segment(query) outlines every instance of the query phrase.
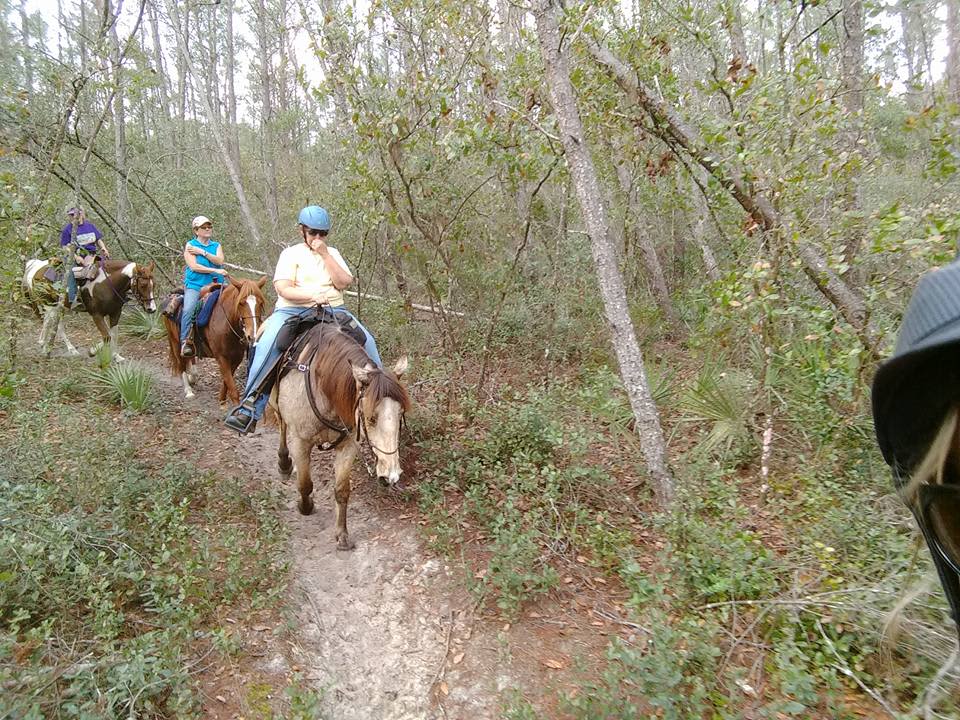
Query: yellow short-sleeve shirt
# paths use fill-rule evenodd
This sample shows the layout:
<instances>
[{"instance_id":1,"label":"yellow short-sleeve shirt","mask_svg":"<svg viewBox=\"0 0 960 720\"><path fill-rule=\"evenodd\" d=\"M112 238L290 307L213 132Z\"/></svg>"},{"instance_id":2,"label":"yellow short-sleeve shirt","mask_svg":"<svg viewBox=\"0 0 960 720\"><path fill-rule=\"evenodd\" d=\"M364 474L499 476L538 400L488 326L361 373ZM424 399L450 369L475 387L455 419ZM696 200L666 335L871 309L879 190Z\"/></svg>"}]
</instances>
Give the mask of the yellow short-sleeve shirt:
<instances>
[{"instance_id":1,"label":"yellow short-sleeve shirt","mask_svg":"<svg viewBox=\"0 0 960 720\"><path fill-rule=\"evenodd\" d=\"M327 301L333 308L344 304L343 294L335 287L322 257L313 251L303 242L285 249L280 255L275 269L274 282L281 280L291 280L295 287L307 289L313 292L326 292ZM308 307L312 305L311 301L293 302L278 296L276 307ZM330 254L339 265L349 273L349 269L339 252L334 247L328 247Z\"/></svg>"}]
</instances>

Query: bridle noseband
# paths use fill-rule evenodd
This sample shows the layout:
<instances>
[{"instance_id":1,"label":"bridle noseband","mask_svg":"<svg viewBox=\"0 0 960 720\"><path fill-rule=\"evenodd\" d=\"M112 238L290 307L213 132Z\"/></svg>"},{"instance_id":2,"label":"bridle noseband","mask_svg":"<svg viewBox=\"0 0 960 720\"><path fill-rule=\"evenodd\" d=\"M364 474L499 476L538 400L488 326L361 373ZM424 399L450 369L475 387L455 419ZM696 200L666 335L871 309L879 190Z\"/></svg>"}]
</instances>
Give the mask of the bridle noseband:
<instances>
[{"instance_id":1,"label":"bridle noseband","mask_svg":"<svg viewBox=\"0 0 960 720\"><path fill-rule=\"evenodd\" d=\"M362 402L366 387L362 387L358 395L355 407L356 441L359 444L361 440L361 427L363 437L370 448L378 453L385 455L390 455L399 454L399 436L402 432L405 425L405 415L401 409L400 422L400 427L398 433L398 439L397 448L392 451L385 451L378 447L370 440L366 425L366 421L362 406Z\"/></svg>"}]
</instances>

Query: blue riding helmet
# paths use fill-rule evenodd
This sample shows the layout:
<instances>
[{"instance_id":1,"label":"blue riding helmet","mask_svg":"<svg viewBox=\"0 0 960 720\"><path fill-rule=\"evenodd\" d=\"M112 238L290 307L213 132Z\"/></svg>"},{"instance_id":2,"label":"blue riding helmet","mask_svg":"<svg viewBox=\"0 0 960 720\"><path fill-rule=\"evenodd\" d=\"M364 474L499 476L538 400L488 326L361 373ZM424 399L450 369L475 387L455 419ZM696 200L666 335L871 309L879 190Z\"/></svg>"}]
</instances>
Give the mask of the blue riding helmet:
<instances>
[{"instance_id":1,"label":"blue riding helmet","mask_svg":"<svg viewBox=\"0 0 960 720\"><path fill-rule=\"evenodd\" d=\"M317 230L329 231L331 226L329 214L323 207L312 205L303 208L299 213L298 222L306 227Z\"/></svg>"}]
</instances>

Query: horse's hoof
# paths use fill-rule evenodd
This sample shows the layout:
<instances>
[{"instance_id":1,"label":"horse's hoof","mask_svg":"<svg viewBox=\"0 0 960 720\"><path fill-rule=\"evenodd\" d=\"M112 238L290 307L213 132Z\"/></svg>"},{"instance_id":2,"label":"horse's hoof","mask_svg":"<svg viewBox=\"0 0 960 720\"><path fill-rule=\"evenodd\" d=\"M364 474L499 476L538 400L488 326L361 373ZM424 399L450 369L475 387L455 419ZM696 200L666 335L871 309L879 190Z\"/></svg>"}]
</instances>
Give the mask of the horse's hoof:
<instances>
[{"instance_id":1,"label":"horse's hoof","mask_svg":"<svg viewBox=\"0 0 960 720\"><path fill-rule=\"evenodd\" d=\"M309 515L313 513L314 507L314 503L312 499L305 502L301 500L298 506L299 512L303 515Z\"/></svg>"},{"instance_id":2,"label":"horse's hoof","mask_svg":"<svg viewBox=\"0 0 960 720\"><path fill-rule=\"evenodd\" d=\"M116 353L113 357L113 361L116 362L125 362L126 358Z\"/></svg>"},{"instance_id":3,"label":"horse's hoof","mask_svg":"<svg viewBox=\"0 0 960 720\"><path fill-rule=\"evenodd\" d=\"M340 551L349 551L355 549L355 542L347 536L342 536L337 539L337 544L336 549Z\"/></svg>"},{"instance_id":4,"label":"horse's hoof","mask_svg":"<svg viewBox=\"0 0 960 720\"><path fill-rule=\"evenodd\" d=\"M187 392L186 394L185 392L185 399L191 399L195 398L195 393L191 392Z\"/></svg>"}]
</instances>

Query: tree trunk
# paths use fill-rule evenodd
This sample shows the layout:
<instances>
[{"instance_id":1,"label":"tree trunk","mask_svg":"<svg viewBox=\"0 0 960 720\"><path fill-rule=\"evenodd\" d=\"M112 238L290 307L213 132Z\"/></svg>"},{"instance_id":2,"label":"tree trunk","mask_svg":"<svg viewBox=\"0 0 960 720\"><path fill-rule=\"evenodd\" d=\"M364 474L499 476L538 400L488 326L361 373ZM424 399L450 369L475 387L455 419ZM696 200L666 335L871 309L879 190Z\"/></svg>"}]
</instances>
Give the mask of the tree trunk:
<instances>
[{"instance_id":1,"label":"tree trunk","mask_svg":"<svg viewBox=\"0 0 960 720\"><path fill-rule=\"evenodd\" d=\"M718 262L712 249L706 239L706 226L710 212L705 194L708 178L707 173L700 166L693 166L692 171L698 174L699 182L695 181L691 183L696 219L693 224L692 233L694 241L701 253L706 274L711 282L719 282L721 278Z\"/></svg>"},{"instance_id":2,"label":"tree trunk","mask_svg":"<svg viewBox=\"0 0 960 720\"><path fill-rule=\"evenodd\" d=\"M257 248L264 252L263 259L267 265L271 259L265 254L260 234L245 194L238 168L234 163L228 150L224 134L210 106L209 99L205 94L201 93L210 128L236 193L238 202L249 232ZM176 0L164 0L168 14L175 29L179 57L190 76L196 78L198 74L192 63L189 53L186 38L183 34L183 26L180 21L176 4Z\"/></svg>"},{"instance_id":3,"label":"tree trunk","mask_svg":"<svg viewBox=\"0 0 960 720\"><path fill-rule=\"evenodd\" d=\"M115 179L116 201L116 218L119 226L127 227L127 214L126 161L126 138L124 96L124 73L122 65L123 59L117 33L117 22L112 22L110 30L110 36L113 52L113 73L116 92L114 96L113 111L115 163L117 168ZM113 13L109 0L107 0L107 12Z\"/></svg>"},{"instance_id":4,"label":"tree trunk","mask_svg":"<svg viewBox=\"0 0 960 720\"><path fill-rule=\"evenodd\" d=\"M960 0L947 0L947 38L948 52L945 69L947 92L948 98L954 103L960 106Z\"/></svg>"},{"instance_id":5,"label":"tree trunk","mask_svg":"<svg viewBox=\"0 0 960 720\"><path fill-rule=\"evenodd\" d=\"M32 51L30 45L30 31L26 0L21 0L20 6L21 36L21 40L23 47L22 59L23 65L23 82L28 95L32 96L33 85L34 81L33 74L33 70Z\"/></svg>"},{"instance_id":6,"label":"tree trunk","mask_svg":"<svg viewBox=\"0 0 960 720\"><path fill-rule=\"evenodd\" d=\"M236 60L234 25L234 14L235 0L228 0L226 10L226 86L225 90L226 98L226 112L227 132L229 149L235 165L240 168L240 160L239 139L237 123L237 101L235 88Z\"/></svg>"},{"instance_id":7,"label":"tree trunk","mask_svg":"<svg viewBox=\"0 0 960 720\"><path fill-rule=\"evenodd\" d=\"M566 59L562 52L555 0L537 0L534 6L537 36L545 66L547 83L562 137L566 158L590 237L593 257L612 343L618 359L621 374L634 414L640 443L656 494L662 507L668 506L674 497L674 482L667 467L666 448L656 406L651 395L640 349L629 313L627 299L610 232L607 213L603 204L600 186L585 138Z\"/></svg>"},{"instance_id":8,"label":"tree trunk","mask_svg":"<svg viewBox=\"0 0 960 720\"><path fill-rule=\"evenodd\" d=\"M616 170L621 189L626 199L626 210L624 222L624 248L629 244L626 239L627 234L632 237L634 245L638 248L651 290L662 313L673 333L681 332L681 323L671 299L664 272L651 237L641 226L641 220L637 194L630 168L626 163L617 163Z\"/></svg>"},{"instance_id":9,"label":"tree trunk","mask_svg":"<svg viewBox=\"0 0 960 720\"><path fill-rule=\"evenodd\" d=\"M853 266L864 236L860 174L859 170L864 158L860 143L863 123L864 93L863 67L864 61L864 13L863 0L843 0L842 9L841 88L842 101L847 115L846 145L851 158L858 164L843 189L845 210L848 221L845 225L846 237L844 259L849 269Z\"/></svg>"},{"instance_id":10,"label":"tree trunk","mask_svg":"<svg viewBox=\"0 0 960 720\"><path fill-rule=\"evenodd\" d=\"M272 227L272 235L276 236L279 224L278 194L275 161L275 144L273 134L274 104L274 93L273 70L270 59L272 52L268 36L266 4L264 0L259 0L256 7L257 35L260 53L259 68L261 91L261 123L260 142L261 158L266 179L266 204Z\"/></svg>"},{"instance_id":11,"label":"tree trunk","mask_svg":"<svg viewBox=\"0 0 960 720\"><path fill-rule=\"evenodd\" d=\"M153 59L155 66L155 71L159 78L158 85L159 102L162 117L164 121L164 133L168 130L171 117L169 89L169 81L164 62L157 13L156 0L149 0L148 7L148 15L151 28L151 35L153 50Z\"/></svg>"}]
</instances>

